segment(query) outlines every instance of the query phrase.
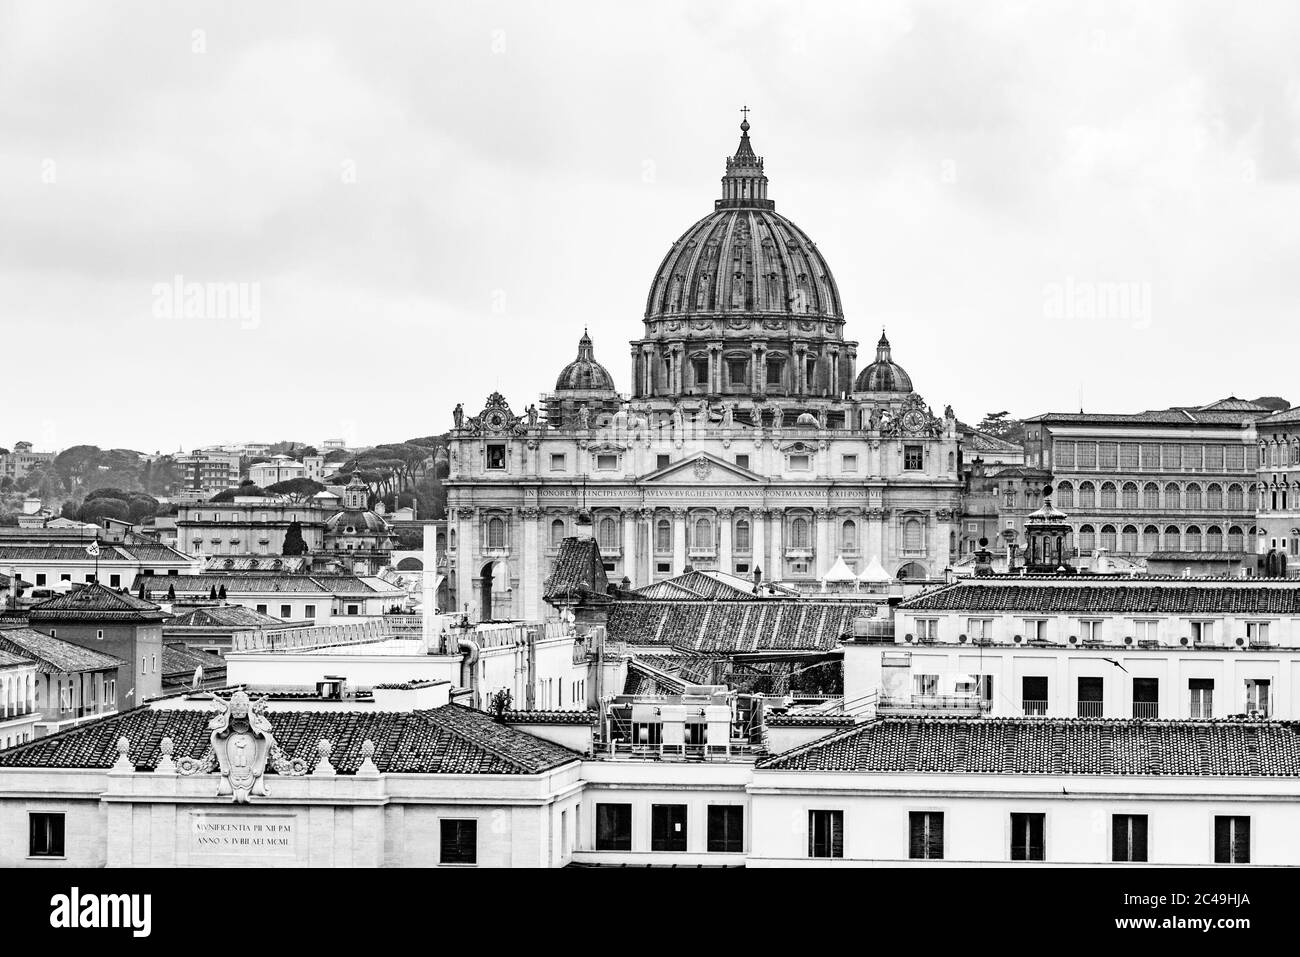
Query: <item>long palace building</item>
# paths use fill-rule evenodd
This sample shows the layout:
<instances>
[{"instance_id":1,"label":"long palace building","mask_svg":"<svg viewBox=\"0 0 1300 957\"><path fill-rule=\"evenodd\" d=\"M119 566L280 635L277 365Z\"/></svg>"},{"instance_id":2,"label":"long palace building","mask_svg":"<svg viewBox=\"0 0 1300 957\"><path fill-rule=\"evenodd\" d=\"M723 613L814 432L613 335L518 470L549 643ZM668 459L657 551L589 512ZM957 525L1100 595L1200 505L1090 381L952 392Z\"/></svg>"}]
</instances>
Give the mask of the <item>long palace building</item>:
<instances>
[{"instance_id":1,"label":"long palace building","mask_svg":"<svg viewBox=\"0 0 1300 957\"><path fill-rule=\"evenodd\" d=\"M775 210L761 158L754 153L744 121L740 145L729 160L715 208L674 242L650 282L641 337L631 342L631 393L620 394L584 331L575 360L564 368L539 407L515 410L496 392L477 415L455 409L448 486L449 546L455 565L456 607L480 618L542 618L541 588L563 538L588 528L598 541L608 576L641 586L682 573L687 566L798 584L815 582L841 559L857 574L878 561L892 578L939 578L953 556L960 509L958 420L950 408L937 416L893 357L883 331L871 362L858 371L857 342L847 338L843 305L830 267L809 235Z\"/></svg>"}]
</instances>

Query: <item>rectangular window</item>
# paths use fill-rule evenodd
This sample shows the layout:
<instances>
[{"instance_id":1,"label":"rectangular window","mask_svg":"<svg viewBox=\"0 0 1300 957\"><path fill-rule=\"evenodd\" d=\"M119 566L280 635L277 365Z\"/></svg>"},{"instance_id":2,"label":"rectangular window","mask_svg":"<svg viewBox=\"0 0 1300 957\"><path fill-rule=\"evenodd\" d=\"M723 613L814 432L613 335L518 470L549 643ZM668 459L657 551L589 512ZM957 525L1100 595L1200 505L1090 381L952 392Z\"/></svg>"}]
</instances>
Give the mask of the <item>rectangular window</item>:
<instances>
[{"instance_id":1,"label":"rectangular window","mask_svg":"<svg viewBox=\"0 0 1300 957\"><path fill-rule=\"evenodd\" d=\"M631 828L632 808L631 804L617 804L599 803L596 808L596 850L627 851L631 850Z\"/></svg>"},{"instance_id":2,"label":"rectangular window","mask_svg":"<svg viewBox=\"0 0 1300 957\"><path fill-rule=\"evenodd\" d=\"M46 573L37 573L35 576L35 586L44 586L46 583Z\"/></svg>"},{"instance_id":3,"label":"rectangular window","mask_svg":"<svg viewBox=\"0 0 1300 957\"><path fill-rule=\"evenodd\" d=\"M1081 632L1080 636L1083 641L1093 643L1101 643L1103 640L1103 620L1080 620L1080 627Z\"/></svg>"},{"instance_id":4,"label":"rectangular window","mask_svg":"<svg viewBox=\"0 0 1300 957\"><path fill-rule=\"evenodd\" d=\"M1191 637L1194 644L1212 644L1214 639L1214 621L1194 621L1190 623Z\"/></svg>"},{"instance_id":5,"label":"rectangular window","mask_svg":"<svg viewBox=\"0 0 1300 957\"><path fill-rule=\"evenodd\" d=\"M662 469L668 467L670 463L670 455L666 454L658 454L656 457L656 469Z\"/></svg>"},{"instance_id":6,"label":"rectangular window","mask_svg":"<svg viewBox=\"0 0 1300 957\"><path fill-rule=\"evenodd\" d=\"M707 359L696 359L692 361L692 367L694 371L694 380L696 385L703 385L707 386L709 383L709 363Z\"/></svg>"},{"instance_id":7,"label":"rectangular window","mask_svg":"<svg viewBox=\"0 0 1300 957\"><path fill-rule=\"evenodd\" d=\"M743 851L744 808L740 805L710 805L707 810L707 848L708 852L739 853Z\"/></svg>"},{"instance_id":8,"label":"rectangular window","mask_svg":"<svg viewBox=\"0 0 1300 957\"><path fill-rule=\"evenodd\" d=\"M944 856L944 815L940 812L909 812L909 855L910 859L941 860Z\"/></svg>"},{"instance_id":9,"label":"rectangular window","mask_svg":"<svg viewBox=\"0 0 1300 957\"><path fill-rule=\"evenodd\" d=\"M506 445L498 443L492 443L487 446L486 455L486 468L492 470L504 470L506 467Z\"/></svg>"},{"instance_id":10,"label":"rectangular window","mask_svg":"<svg viewBox=\"0 0 1300 957\"><path fill-rule=\"evenodd\" d=\"M1213 717L1213 701L1214 679L1189 679L1190 717L1194 719L1208 719Z\"/></svg>"},{"instance_id":11,"label":"rectangular window","mask_svg":"<svg viewBox=\"0 0 1300 957\"><path fill-rule=\"evenodd\" d=\"M1025 619L1024 623L1025 627L1025 639L1029 640L1046 641L1048 632L1048 621L1043 619Z\"/></svg>"},{"instance_id":12,"label":"rectangular window","mask_svg":"<svg viewBox=\"0 0 1300 957\"><path fill-rule=\"evenodd\" d=\"M842 456L842 471L846 473L856 473L858 469L858 456L855 454L846 454Z\"/></svg>"},{"instance_id":13,"label":"rectangular window","mask_svg":"<svg viewBox=\"0 0 1300 957\"><path fill-rule=\"evenodd\" d=\"M923 447L919 445L906 445L904 448L904 470L923 470Z\"/></svg>"},{"instance_id":14,"label":"rectangular window","mask_svg":"<svg viewBox=\"0 0 1300 957\"><path fill-rule=\"evenodd\" d=\"M1099 444L1099 470L1111 472L1117 470L1118 460L1118 443L1104 442Z\"/></svg>"},{"instance_id":15,"label":"rectangular window","mask_svg":"<svg viewBox=\"0 0 1300 957\"><path fill-rule=\"evenodd\" d=\"M806 471L810 470L810 456L806 454L793 454L789 456L789 467L791 471Z\"/></svg>"},{"instance_id":16,"label":"rectangular window","mask_svg":"<svg viewBox=\"0 0 1300 957\"><path fill-rule=\"evenodd\" d=\"M766 363L766 384L770 386L780 386L782 382L783 364L781 360L777 359L769 358Z\"/></svg>"},{"instance_id":17,"label":"rectangular window","mask_svg":"<svg viewBox=\"0 0 1300 957\"><path fill-rule=\"evenodd\" d=\"M992 634L993 620L989 619L975 619L973 618L968 620L968 632L969 636L972 641L983 641L992 639Z\"/></svg>"},{"instance_id":18,"label":"rectangular window","mask_svg":"<svg viewBox=\"0 0 1300 957\"><path fill-rule=\"evenodd\" d=\"M1080 676L1077 680L1077 715L1081 718L1098 718L1102 717L1104 695L1104 679L1100 677Z\"/></svg>"},{"instance_id":19,"label":"rectangular window","mask_svg":"<svg viewBox=\"0 0 1300 957\"><path fill-rule=\"evenodd\" d=\"M1056 464L1060 469L1067 470L1072 470L1075 466L1075 443L1071 442L1058 442L1054 444L1054 456Z\"/></svg>"},{"instance_id":20,"label":"rectangular window","mask_svg":"<svg viewBox=\"0 0 1300 957\"><path fill-rule=\"evenodd\" d=\"M550 456L550 470L554 472L561 472L565 470L566 462L566 456L562 453L552 453Z\"/></svg>"},{"instance_id":21,"label":"rectangular window","mask_svg":"<svg viewBox=\"0 0 1300 957\"><path fill-rule=\"evenodd\" d=\"M1045 861L1045 815L1041 813L1011 813L1011 860Z\"/></svg>"},{"instance_id":22,"label":"rectangular window","mask_svg":"<svg viewBox=\"0 0 1300 957\"><path fill-rule=\"evenodd\" d=\"M268 614L268 606L265 604L256 604L256 612L263 614Z\"/></svg>"},{"instance_id":23,"label":"rectangular window","mask_svg":"<svg viewBox=\"0 0 1300 957\"><path fill-rule=\"evenodd\" d=\"M1253 714L1257 712L1259 716L1266 718L1270 716L1270 701L1271 679L1245 679L1245 709L1248 714Z\"/></svg>"},{"instance_id":24,"label":"rectangular window","mask_svg":"<svg viewBox=\"0 0 1300 957\"><path fill-rule=\"evenodd\" d=\"M291 606L287 604L282 604L280 607L280 618L286 620L290 618L292 613L291 610Z\"/></svg>"},{"instance_id":25,"label":"rectangular window","mask_svg":"<svg viewBox=\"0 0 1300 957\"><path fill-rule=\"evenodd\" d=\"M440 823L440 864L475 864L477 860L477 821L472 819L442 819Z\"/></svg>"},{"instance_id":26,"label":"rectangular window","mask_svg":"<svg viewBox=\"0 0 1300 957\"><path fill-rule=\"evenodd\" d=\"M922 696L932 696L938 694L938 682L939 676L936 674L918 674L913 676L915 694Z\"/></svg>"},{"instance_id":27,"label":"rectangular window","mask_svg":"<svg viewBox=\"0 0 1300 957\"><path fill-rule=\"evenodd\" d=\"M1159 621L1155 620L1135 620L1133 623L1135 639L1140 643L1144 642L1151 643L1158 643L1159 639Z\"/></svg>"},{"instance_id":28,"label":"rectangular window","mask_svg":"<svg viewBox=\"0 0 1300 957\"><path fill-rule=\"evenodd\" d=\"M938 637L939 623L939 619L918 619L916 622L918 640L929 642L936 641Z\"/></svg>"},{"instance_id":29,"label":"rectangular window","mask_svg":"<svg viewBox=\"0 0 1300 957\"><path fill-rule=\"evenodd\" d=\"M733 359L728 361L728 366L729 380L732 385L746 385L748 381L748 362L742 359Z\"/></svg>"},{"instance_id":30,"label":"rectangular window","mask_svg":"<svg viewBox=\"0 0 1300 957\"><path fill-rule=\"evenodd\" d=\"M1245 816L1215 816L1214 859L1215 863L1241 864L1250 862L1250 818Z\"/></svg>"},{"instance_id":31,"label":"rectangular window","mask_svg":"<svg viewBox=\"0 0 1300 957\"><path fill-rule=\"evenodd\" d=\"M1147 838L1148 820L1147 815L1125 815L1117 814L1112 816L1112 862L1131 862L1135 863L1148 861L1148 842Z\"/></svg>"},{"instance_id":32,"label":"rectangular window","mask_svg":"<svg viewBox=\"0 0 1300 957\"><path fill-rule=\"evenodd\" d=\"M351 616L353 615L357 615L359 606L355 604L348 604L346 614Z\"/></svg>"},{"instance_id":33,"label":"rectangular window","mask_svg":"<svg viewBox=\"0 0 1300 957\"><path fill-rule=\"evenodd\" d=\"M1269 645L1269 622L1246 622L1246 636L1250 646Z\"/></svg>"},{"instance_id":34,"label":"rectangular window","mask_svg":"<svg viewBox=\"0 0 1300 957\"><path fill-rule=\"evenodd\" d=\"M843 858L843 810L809 810L809 856L815 858Z\"/></svg>"},{"instance_id":35,"label":"rectangular window","mask_svg":"<svg viewBox=\"0 0 1300 957\"><path fill-rule=\"evenodd\" d=\"M121 576L118 574L112 574L110 577L110 587L115 588L121 588Z\"/></svg>"},{"instance_id":36,"label":"rectangular window","mask_svg":"<svg viewBox=\"0 0 1300 957\"><path fill-rule=\"evenodd\" d=\"M1159 699L1159 678L1144 678L1134 677L1133 682L1133 718L1138 719L1154 719L1158 717Z\"/></svg>"},{"instance_id":37,"label":"rectangular window","mask_svg":"<svg viewBox=\"0 0 1300 957\"><path fill-rule=\"evenodd\" d=\"M687 805L672 804L670 805L651 805L651 850L666 852L685 852L687 848Z\"/></svg>"},{"instance_id":38,"label":"rectangular window","mask_svg":"<svg viewBox=\"0 0 1300 957\"><path fill-rule=\"evenodd\" d=\"M308 604L304 606L304 617L314 619L316 616L316 606L313 604Z\"/></svg>"},{"instance_id":39,"label":"rectangular window","mask_svg":"<svg viewBox=\"0 0 1300 957\"><path fill-rule=\"evenodd\" d=\"M596 458L596 469L608 471L617 469L618 465L618 456L615 454L606 453L602 454L598 454Z\"/></svg>"},{"instance_id":40,"label":"rectangular window","mask_svg":"<svg viewBox=\"0 0 1300 957\"><path fill-rule=\"evenodd\" d=\"M34 812L29 815L29 855L33 857L64 857L65 817L64 813Z\"/></svg>"},{"instance_id":41,"label":"rectangular window","mask_svg":"<svg viewBox=\"0 0 1300 957\"><path fill-rule=\"evenodd\" d=\"M750 458L748 454L736 454L736 465L742 468L748 469Z\"/></svg>"},{"instance_id":42,"label":"rectangular window","mask_svg":"<svg viewBox=\"0 0 1300 957\"><path fill-rule=\"evenodd\" d=\"M1046 716L1048 703L1048 676L1022 676L1022 704L1025 716Z\"/></svg>"}]
</instances>

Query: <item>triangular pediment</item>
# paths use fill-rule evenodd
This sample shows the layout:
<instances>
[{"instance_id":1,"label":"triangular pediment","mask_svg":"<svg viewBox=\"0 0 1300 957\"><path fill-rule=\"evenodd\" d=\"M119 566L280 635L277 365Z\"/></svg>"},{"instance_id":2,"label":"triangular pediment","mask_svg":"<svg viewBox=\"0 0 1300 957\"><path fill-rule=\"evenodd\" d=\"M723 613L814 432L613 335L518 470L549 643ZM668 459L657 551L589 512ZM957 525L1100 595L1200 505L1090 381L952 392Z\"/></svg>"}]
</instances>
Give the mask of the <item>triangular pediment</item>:
<instances>
[{"instance_id":1,"label":"triangular pediment","mask_svg":"<svg viewBox=\"0 0 1300 957\"><path fill-rule=\"evenodd\" d=\"M765 483L766 479L759 474L707 452L699 452L642 476L638 481L644 483L667 484L688 483L697 484L736 484Z\"/></svg>"}]
</instances>

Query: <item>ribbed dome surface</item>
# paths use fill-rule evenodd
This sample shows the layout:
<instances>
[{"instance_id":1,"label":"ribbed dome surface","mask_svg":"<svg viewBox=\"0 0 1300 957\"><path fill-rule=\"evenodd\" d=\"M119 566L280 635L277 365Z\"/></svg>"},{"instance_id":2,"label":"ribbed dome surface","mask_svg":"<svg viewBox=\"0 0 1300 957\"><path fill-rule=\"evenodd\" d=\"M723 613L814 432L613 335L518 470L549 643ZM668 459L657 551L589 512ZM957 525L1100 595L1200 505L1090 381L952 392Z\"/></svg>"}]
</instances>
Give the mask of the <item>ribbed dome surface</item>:
<instances>
[{"instance_id":1,"label":"ribbed dome surface","mask_svg":"<svg viewBox=\"0 0 1300 957\"><path fill-rule=\"evenodd\" d=\"M842 314L839 293L827 263L811 239L791 221L769 208L718 208L689 228L672 246L656 273L647 301L646 320L668 317L721 315L814 316L841 320Z\"/></svg>"},{"instance_id":2,"label":"ribbed dome surface","mask_svg":"<svg viewBox=\"0 0 1300 957\"><path fill-rule=\"evenodd\" d=\"M354 529L353 534L381 534L387 531L388 526L384 519L375 512L368 510L353 510L345 509L334 513L327 521L327 526L330 531L336 533L347 534L346 529L350 527Z\"/></svg>"},{"instance_id":3,"label":"ribbed dome surface","mask_svg":"<svg viewBox=\"0 0 1300 957\"><path fill-rule=\"evenodd\" d=\"M614 391L614 383L612 377L605 367L595 360L592 340L584 329L584 333L580 340L577 358L566 366L558 376L555 387L556 391Z\"/></svg>"},{"instance_id":4,"label":"ribbed dome surface","mask_svg":"<svg viewBox=\"0 0 1300 957\"><path fill-rule=\"evenodd\" d=\"M909 393L914 391L910 377L904 369L892 360L890 342L883 333L878 343L876 360L862 369L857 378L854 392L888 392Z\"/></svg>"}]
</instances>

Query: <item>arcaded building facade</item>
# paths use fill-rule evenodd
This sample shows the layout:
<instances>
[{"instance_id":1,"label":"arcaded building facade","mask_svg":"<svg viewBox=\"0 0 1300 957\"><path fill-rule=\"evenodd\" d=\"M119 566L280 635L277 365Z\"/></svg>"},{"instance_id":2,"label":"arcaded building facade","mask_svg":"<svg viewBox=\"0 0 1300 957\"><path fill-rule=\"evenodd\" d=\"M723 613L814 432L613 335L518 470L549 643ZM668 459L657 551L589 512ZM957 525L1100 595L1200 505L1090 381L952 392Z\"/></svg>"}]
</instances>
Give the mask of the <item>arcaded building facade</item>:
<instances>
[{"instance_id":1,"label":"arcaded building facade","mask_svg":"<svg viewBox=\"0 0 1300 957\"><path fill-rule=\"evenodd\" d=\"M859 574L877 557L891 574L906 579L938 579L953 558L960 497L957 419L950 408L937 416L898 363L882 331L870 363L858 370L858 344L847 336L843 306L830 266L809 236L774 208L761 158L754 153L744 122L739 147L728 162L715 208L674 242L651 279L641 336L631 343L630 392L621 394L584 331L576 355L538 407L515 410L496 392L477 415L456 407L450 441L448 536L458 608L480 618L543 617L542 587L563 538L587 532L597 537L609 579L639 586L681 573L688 565L814 587L839 556Z\"/></svg>"}]
</instances>

